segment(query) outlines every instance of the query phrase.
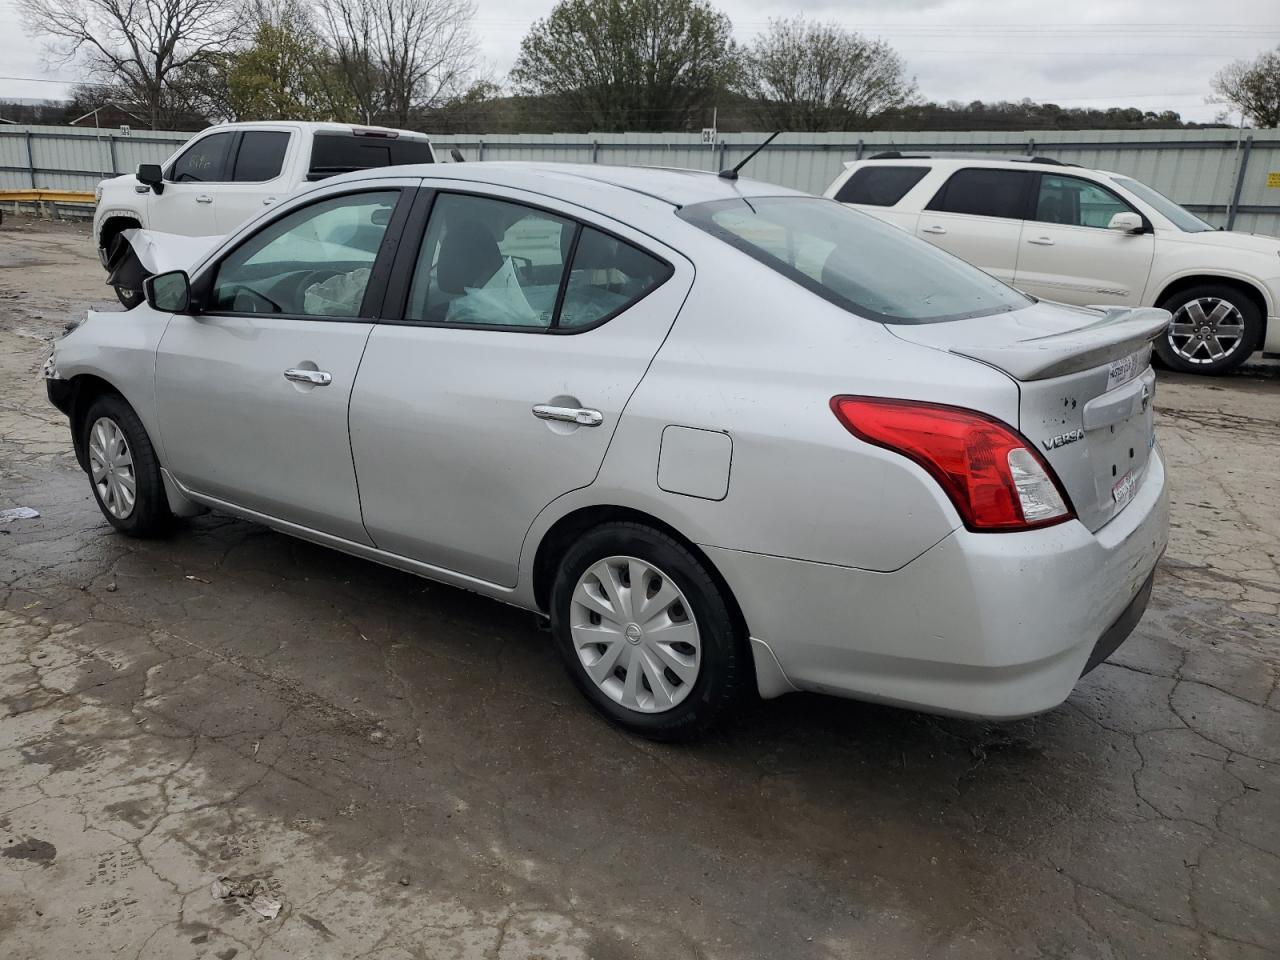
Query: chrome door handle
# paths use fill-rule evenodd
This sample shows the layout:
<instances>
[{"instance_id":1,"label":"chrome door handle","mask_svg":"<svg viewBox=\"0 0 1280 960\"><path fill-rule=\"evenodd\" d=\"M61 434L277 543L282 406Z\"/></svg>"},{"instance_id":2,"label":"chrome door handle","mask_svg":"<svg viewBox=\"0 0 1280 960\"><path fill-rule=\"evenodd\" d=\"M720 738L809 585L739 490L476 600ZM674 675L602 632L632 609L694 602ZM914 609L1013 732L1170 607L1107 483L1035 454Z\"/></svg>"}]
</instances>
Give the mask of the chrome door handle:
<instances>
[{"instance_id":1,"label":"chrome door handle","mask_svg":"<svg viewBox=\"0 0 1280 960\"><path fill-rule=\"evenodd\" d=\"M1040 237L1038 238L1030 238L1027 242L1032 244L1046 246L1051 246L1056 243L1049 237Z\"/></svg>"},{"instance_id":2,"label":"chrome door handle","mask_svg":"<svg viewBox=\"0 0 1280 960\"><path fill-rule=\"evenodd\" d=\"M936 235L942 235L947 233L946 228L939 225L934 225L921 228L921 232Z\"/></svg>"},{"instance_id":3,"label":"chrome door handle","mask_svg":"<svg viewBox=\"0 0 1280 960\"><path fill-rule=\"evenodd\" d=\"M590 427L599 426L603 421L603 414L597 410L582 408L563 407L545 404L539 404L532 408L533 415L539 419L570 423Z\"/></svg>"},{"instance_id":4,"label":"chrome door handle","mask_svg":"<svg viewBox=\"0 0 1280 960\"><path fill-rule=\"evenodd\" d=\"M195 199L197 203L206 204L211 204L213 200L212 196L206 194L196 195Z\"/></svg>"},{"instance_id":5,"label":"chrome door handle","mask_svg":"<svg viewBox=\"0 0 1280 960\"><path fill-rule=\"evenodd\" d=\"M322 371L296 368L291 368L284 371L283 375L287 380L319 386L331 385L332 377L330 373Z\"/></svg>"}]
</instances>

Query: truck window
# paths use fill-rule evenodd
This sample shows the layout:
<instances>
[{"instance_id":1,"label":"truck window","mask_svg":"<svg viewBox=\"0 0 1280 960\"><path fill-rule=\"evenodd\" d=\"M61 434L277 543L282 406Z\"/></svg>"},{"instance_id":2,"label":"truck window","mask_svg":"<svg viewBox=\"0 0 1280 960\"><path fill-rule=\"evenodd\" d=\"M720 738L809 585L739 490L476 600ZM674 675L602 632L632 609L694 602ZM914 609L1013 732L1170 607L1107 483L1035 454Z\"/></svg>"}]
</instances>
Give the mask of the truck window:
<instances>
[{"instance_id":1,"label":"truck window","mask_svg":"<svg viewBox=\"0 0 1280 960\"><path fill-rule=\"evenodd\" d=\"M318 133L314 136L308 179L317 180L341 173L387 166L433 162L431 147L427 140L334 132L330 133Z\"/></svg>"},{"instance_id":2,"label":"truck window","mask_svg":"<svg viewBox=\"0 0 1280 960\"><path fill-rule=\"evenodd\" d=\"M290 136L288 132L251 130L244 132L235 162L232 180L236 182L265 182L280 176Z\"/></svg>"},{"instance_id":3,"label":"truck window","mask_svg":"<svg viewBox=\"0 0 1280 960\"><path fill-rule=\"evenodd\" d=\"M229 132L220 132L199 139L183 152L175 161L167 178L174 182L219 182L225 180L226 156L235 134Z\"/></svg>"},{"instance_id":4,"label":"truck window","mask_svg":"<svg viewBox=\"0 0 1280 960\"><path fill-rule=\"evenodd\" d=\"M858 168L839 189L834 197L838 202L889 207L894 205L929 172L930 166L883 166L877 165Z\"/></svg>"},{"instance_id":5,"label":"truck window","mask_svg":"<svg viewBox=\"0 0 1280 960\"><path fill-rule=\"evenodd\" d=\"M1032 173L995 168L966 168L954 173L929 203L927 210L1013 219L1023 219Z\"/></svg>"}]
</instances>

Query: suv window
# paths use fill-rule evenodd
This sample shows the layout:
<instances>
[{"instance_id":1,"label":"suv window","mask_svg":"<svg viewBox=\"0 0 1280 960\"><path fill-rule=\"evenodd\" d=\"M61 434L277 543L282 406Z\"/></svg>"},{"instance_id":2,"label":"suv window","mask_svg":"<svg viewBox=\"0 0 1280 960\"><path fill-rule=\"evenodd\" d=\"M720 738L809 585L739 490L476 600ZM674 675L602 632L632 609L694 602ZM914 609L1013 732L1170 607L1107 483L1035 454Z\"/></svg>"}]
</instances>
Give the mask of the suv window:
<instances>
[{"instance_id":1,"label":"suv window","mask_svg":"<svg viewBox=\"0 0 1280 960\"><path fill-rule=\"evenodd\" d=\"M564 328L581 328L602 322L620 313L637 302L669 278L673 271L669 265L624 241L588 227L583 227L574 254L563 303L557 325Z\"/></svg>"},{"instance_id":2,"label":"suv window","mask_svg":"<svg viewBox=\"0 0 1280 960\"><path fill-rule=\"evenodd\" d=\"M1131 207L1109 190L1099 185L1076 177L1042 174L1034 219L1040 222L1101 228L1106 228L1115 213L1132 212Z\"/></svg>"},{"instance_id":3,"label":"suv window","mask_svg":"<svg viewBox=\"0 0 1280 960\"><path fill-rule=\"evenodd\" d=\"M797 197L764 197L706 202L685 206L677 215L746 254L795 283L858 316L887 323L927 323L991 315L1021 309L1033 301L968 264L876 218L859 214L831 200Z\"/></svg>"},{"instance_id":4,"label":"suv window","mask_svg":"<svg viewBox=\"0 0 1280 960\"><path fill-rule=\"evenodd\" d=\"M231 179L235 182L263 182L271 180L280 175L290 137L289 133L281 131L251 131L243 132Z\"/></svg>"},{"instance_id":5,"label":"suv window","mask_svg":"<svg viewBox=\"0 0 1280 960\"><path fill-rule=\"evenodd\" d=\"M275 221L233 250L219 265L208 309L223 312L341 317L357 317L381 242L399 197L399 191L361 192L327 199L303 207Z\"/></svg>"},{"instance_id":6,"label":"suv window","mask_svg":"<svg viewBox=\"0 0 1280 960\"><path fill-rule=\"evenodd\" d=\"M433 162L431 146L427 140L351 133L334 133L318 133L314 136L308 178L313 181L341 173L397 165L428 163Z\"/></svg>"},{"instance_id":7,"label":"suv window","mask_svg":"<svg viewBox=\"0 0 1280 960\"><path fill-rule=\"evenodd\" d=\"M442 194L436 197L413 277L406 319L434 322L548 329L551 325L564 271L564 264L576 227L575 222L518 204L470 195Z\"/></svg>"},{"instance_id":8,"label":"suv window","mask_svg":"<svg viewBox=\"0 0 1280 960\"><path fill-rule=\"evenodd\" d=\"M929 203L926 209L937 211L1014 219L1021 219L1024 215L1027 194L1032 176L1030 172L995 168L965 168L953 174Z\"/></svg>"},{"instance_id":9,"label":"suv window","mask_svg":"<svg viewBox=\"0 0 1280 960\"><path fill-rule=\"evenodd\" d=\"M876 166L858 168L838 190L834 197L838 202L892 207L931 170L929 166Z\"/></svg>"},{"instance_id":10,"label":"suv window","mask_svg":"<svg viewBox=\"0 0 1280 960\"><path fill-rule=\"evenodd\" d=\"M234 136L233 132L221 132L201 138L193 144L178 157L171 168L169 179L174 182L218 182L224 180L226 156Z\"/></svg>"}]
</instances>

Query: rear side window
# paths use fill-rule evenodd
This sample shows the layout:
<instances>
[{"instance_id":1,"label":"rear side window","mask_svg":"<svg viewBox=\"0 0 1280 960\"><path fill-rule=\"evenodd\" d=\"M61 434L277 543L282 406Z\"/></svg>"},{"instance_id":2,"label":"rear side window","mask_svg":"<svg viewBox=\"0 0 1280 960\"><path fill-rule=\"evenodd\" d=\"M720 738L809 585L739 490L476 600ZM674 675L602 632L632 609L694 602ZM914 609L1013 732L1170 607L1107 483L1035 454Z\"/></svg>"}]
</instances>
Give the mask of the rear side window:
<instances>
[{"instance_id":1,"label":"rear side window","mask_svg":"<svg viewBox=\"0 0 1280 960\"><path fill-rule=\"evenodd\" d=\"M225 170L227 154L234 136L230 131L208 135L194 143L177 158L170 172L169 179L174 182L217 182L225 180Z\"/></svg>"},{"instance_id":2,"label":"rear side window","mask_svg":"<svg viewBox=\"0 0 1280 960\"><path fill-rule=\"evenodd\" d=\"M281 173L290 135L282 131L247 131L243 133L232 176L233 182L265 182L278 177Z\"/></svg>"},{"instance_id":3,"label":"rear side window","mask_svg":"<svg viewBox=\"0 0 1280 960\"><path fill-rule=\"evenodd\" d=\"M894 205L929 172L930 168L921 166L880 166L859 167L838 190L834 198L839 202L889 207Z\"/></svg>"},{"instance_id":4,"label":"rear side window","mask_svg":"<svg viewBox=\"0 0 1280 960\"><path fill-rule=\"evenodd\" d=\"M338 133L316 133L313 142L309 179L316 180L341 173L390 166L433 162L430 144L426 140Z\"/></svg>"},{"instance_id":5,"label":"rear side window","mask_svg":"<svg viewBox=\"0 0 1280 960\"><path fill-rule=\"evenodd\" d=\"M927 206L928 210L1022 220L1026 207L1026 200L1032 177L1030 173L1022 171L985 168L961 169L951 176Z\"/></svg>"},{"instance_id":6,"label":"rear side window","mask_svg":"<svg viewBox=\"0 0 1280 960\"><path fill-rule=\"evenodd\" d=\"M558 325L564 328L579 328L593 325L616 315L631 306L668 279L673 272L670 266L624 241L588 227L583 227L575 250Z\"/></svg>"}]
</instances>

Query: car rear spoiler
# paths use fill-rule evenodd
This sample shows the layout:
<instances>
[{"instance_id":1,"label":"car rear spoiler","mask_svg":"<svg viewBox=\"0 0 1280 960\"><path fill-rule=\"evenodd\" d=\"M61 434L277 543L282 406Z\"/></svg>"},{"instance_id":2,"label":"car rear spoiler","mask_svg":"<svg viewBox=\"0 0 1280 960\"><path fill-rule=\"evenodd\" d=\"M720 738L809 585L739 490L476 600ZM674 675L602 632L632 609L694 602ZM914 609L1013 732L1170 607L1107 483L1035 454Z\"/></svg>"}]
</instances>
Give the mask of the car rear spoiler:
<instances>
[{"instance_id":1,"label":"car rear spoiler","mask_svg":"<svg viewBox=\"0 0 1280 960\"><path fill-rule=\"evenodd\" d=\"M1064 332L999 345L952 345L949 351L982 362L1004 371L1019 381L1048 379L1103 365L1146 347L1166 330L1171 318L1169 311L1156 308L1109 307L1091 307L1104 312L1104 316L1096 322Z\"/></svg>"}]
</instances>

